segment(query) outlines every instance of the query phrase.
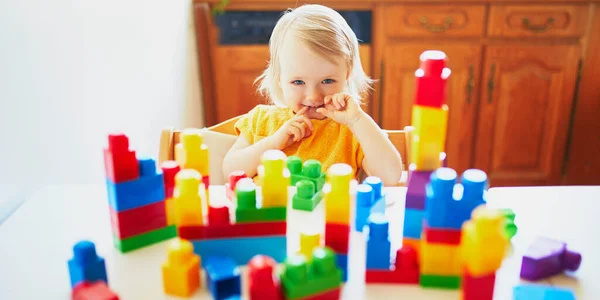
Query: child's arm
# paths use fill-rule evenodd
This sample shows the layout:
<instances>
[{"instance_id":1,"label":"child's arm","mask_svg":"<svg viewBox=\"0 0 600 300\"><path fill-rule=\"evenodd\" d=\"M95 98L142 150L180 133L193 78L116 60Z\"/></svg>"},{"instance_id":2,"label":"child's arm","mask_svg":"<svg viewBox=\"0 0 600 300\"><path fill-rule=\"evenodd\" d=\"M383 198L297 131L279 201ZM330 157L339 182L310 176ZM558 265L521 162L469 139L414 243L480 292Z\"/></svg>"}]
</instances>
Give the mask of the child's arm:
<instances>
[{"instance_id":1,"label":"child's arm","mask_svg":"<svg viewBox=\"0 0 600 300\"><path fill-rule=\"evenodd\" d=\"M253 178L257 173L257 168L260 163L261 157L263 153L274 148L268 137L261 140L254 144L250 144L246 138L242 135L240 135L234 144L224 157L223 165L222 167L224 176L228 176L233 171L243 170L249 178Z\"/></svg>"}]
</instances>

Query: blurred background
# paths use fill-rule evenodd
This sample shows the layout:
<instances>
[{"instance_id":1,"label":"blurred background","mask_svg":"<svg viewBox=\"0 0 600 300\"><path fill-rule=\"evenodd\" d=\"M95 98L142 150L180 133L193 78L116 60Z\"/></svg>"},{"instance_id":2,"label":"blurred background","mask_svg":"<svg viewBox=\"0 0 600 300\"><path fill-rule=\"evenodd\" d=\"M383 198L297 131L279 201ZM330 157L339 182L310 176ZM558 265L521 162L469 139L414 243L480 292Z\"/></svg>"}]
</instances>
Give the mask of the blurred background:
<instances>
[{"instance_id":1,"label":"blurred background","mask_svg":"<svg viewBox=\"0 0 600 300\"><path fill-rule=\"evenodd\" d=\"M210 126L244 113L265 100L256 95L253 81L265 68L268 57L268 38L283 9L304 4L300 1L252 0L99 1L42 0L0 1L0 106L2 169L0 180L5 195L25 193L40 184L98 183L104 180L102 152L108 132L121 131L128 134L135 149L145 155L157 156L160 128L167 126L180 128ZM366 72L378 82L368 100L367 112L385 129L401 129L411 122L411 107L414 100L414 72L419 66L419 54L430 48L446 52L452 73L448 86L448 104L450 109L446 150L450 166L461 172L468 168L484 169L495 186L522 185L600 184L600 2L595 0L576 0L565 2L535 0L526 2L486 0L447 4L430 1L322 0L313 2L327 5L341 12L361 41L361 59ZM7 196L2 199L24 198Z\"/></svg>"}]
</instances>

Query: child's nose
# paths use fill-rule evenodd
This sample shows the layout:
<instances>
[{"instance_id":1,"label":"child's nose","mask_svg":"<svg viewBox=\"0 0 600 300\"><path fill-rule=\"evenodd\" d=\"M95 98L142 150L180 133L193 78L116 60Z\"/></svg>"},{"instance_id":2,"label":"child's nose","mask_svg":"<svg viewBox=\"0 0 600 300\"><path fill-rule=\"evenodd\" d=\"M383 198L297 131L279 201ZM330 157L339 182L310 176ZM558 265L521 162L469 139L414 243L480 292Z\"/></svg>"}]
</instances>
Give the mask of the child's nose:
<instances>
[{"instance_id":1,"label":"child's nose","mask_svg":"<svg viewBox=\"0 0 600 300\"><path fill-rule=\"evenodd\" d=\"M320 105L323 97L321 92L318 89L314 88L308 88L306 94L306 98L311 104L312 105Z\"/></svg>"}]
</instances>

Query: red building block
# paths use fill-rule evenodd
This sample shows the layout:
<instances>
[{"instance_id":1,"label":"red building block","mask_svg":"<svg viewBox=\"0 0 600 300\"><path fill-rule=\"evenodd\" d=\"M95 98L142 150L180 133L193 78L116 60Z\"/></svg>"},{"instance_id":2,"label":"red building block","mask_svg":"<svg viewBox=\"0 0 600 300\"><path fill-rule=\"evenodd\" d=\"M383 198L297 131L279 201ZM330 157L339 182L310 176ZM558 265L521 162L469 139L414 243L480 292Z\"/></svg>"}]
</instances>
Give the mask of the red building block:
<instances>
[{"instance_id":1,"label":"red building block","mask_svg":"<svg viewBox=\"0 0 600 300\"><path fill-rule=\"evenodd\" d=\"M268 222L246 223L227 224L200 226L182 226L178 227L178 236L183 239L192 240L202 240L224 238L249 237L256 237L275 236L286 235L287 225L285 221L281 222Z\"/></svg>"},{"instance_id":2,"label":"red building block","mask_svg":"<svg viewBox=\"0 0 600 300\"><path fill-rule=\"evenodd\" d=\"M167 225L167 221L165 201L160 201L158 202L131 209L119 212L114 211L113 209L109 207L112 230L119 239L123 239L168 226Z\"/></svg>"},{"instance_id":3,"label":"red building block","mask_svg":"<svg viewBox=\"0 0 600 300\"><path fill-rule=\"evenodd\" d=\"M462 300L493 300L495 281L495 273L490 274L485 276L477 277L472 277L468 272L466 268L464 270L461 282L461 290Z\"/></svg>"},{"instance_id":4,"label":"red building block","mask_svg":"<svg viewBox=\"0 0 600 300\"><path fill-rule=\"evenodd\" d=\"M340 299L341 293L341 288L337 288L335 289L318 294L305 298L303 299L306 300L336 300Z\"/></svg>"},{"instance_id":5,"label":"red building block","mask_svg":"<svg viewBox=\"0 0 600 300\"><path fill-rule=\"evenodd\" d=\"M113 183L119 183L132 180L139 178L140 174L139 166L135 151L129 150L129 139L125 134L119 133L115 133L108 136L108 148L104 148L104 161L106 177Z\"/></svg>"},{"instance_id":6,"label":"red building block","mask_svg":"<svg viewBox=\"0 0 600 300\"><path fill-rule=\"evenodd\" d=\"M234 199L235 195L235 191L236 185L239 180L247 177L246 173L243 171L234 171L229 174L228 179L229 179L227 183L225 184L226 192L226 197L230 200Z\"/></svg>"},{"instance_id":7,"label":"red building block","mask_svg":"<svg viewBox=\"0 0 600 300\"><path fill-rule=\"evenodd\" d=\"M218 226L229 225L230 223L230 217L229 208L226 206L219 206L209 205L208 218L208 226L214 225Z\"/></svg>"},{"instance_id":8,"label":"red building block","mask_svg":"<svg viewBox=\"0 0 600 300\"><path fill-rule=\"evenodd\" d=\"M248 262L248 275L250 300L260 300L264 299L283 300L284 298L279 279L279 277L274 274L276 263L274 259L265 255L256 255Z\"/></svg>"},{"instance_id":9,"label":"red building block","mask_svg":"<svg viewBox=\"0 0 600 300\"><path fill-rule=\"evenodd\" d=\"M419 69L415 73L416 78L415 87L415 100L414 105L434 107L442 107L446 98L446 81L451 73L450 69L446 68L446 55L440 51L426 51L422 53L420 58L421 62Z\"/></svg>"},{"instance_id":10,"label":"red building block","mask_svg":"<svg viewBox=\"0 0 600 300\"><path fill-rule=\"evenodd\" d=\"M349 249L349 245L350 227L348 224L325 223L325 245L331 248L335 252L341 254L347 254Z\"/></svg>"},{"instance_id":11,"label":"red building block","mask_svg":"<svg viewBox=\"0 0 600 300\"><path fill-rule=\"evenodd\" d=\"M419 270L417 252L412 246L404 246L396 251L396 258L393 270L366 270L365 279L366 283L396 283L419 284Z\"/></svg>"},{"instance_id":12,"label":"red building block","mask_svg":"<svg viewBox=\"0 0 600 300\"><path fill-rule=\"evenodd\" d=\"M166 161L161 164L161 168L163 173L163 178L165 190L165 198L173 198L173 192L175 185L175 178L176 174L180 171L180 167L176 161L170 160L171 161Z\"/></svg>"},{"instance_id":13,"label":"red building block","mask_svg":"<svg viewBox=\"0 0 600 300\"><path fill-rule=\"evenodd\" d=\"M210 184L210 176L208 175L203 175L202 180L203 183L205 187L205 189L208 189Z\"/></svg>"},{"instance_id":14,"label":"red building block","mask_svg":"<svg viewBox=\"0 0 600 300\"><path fill-rule=\"evenodd\" d=\"M461 230L453 229L441 229L428 227L424 221L423 229L425 234L425 238L428 243L436 243L454 245L459 245L461 240Z\"/></svg>"},{"instance_id":15,"label":"red building block","mask_svg":"<svg viewBox=\"0 0 600 300\"><path fill-rule=\"evenodd\" d=\"M77 285L76 285L72 291L72 300L119 300L118 295L111 290L109 288L104 281L97 281L92 283L85 281Z\"/></svg>"}]
</instances>

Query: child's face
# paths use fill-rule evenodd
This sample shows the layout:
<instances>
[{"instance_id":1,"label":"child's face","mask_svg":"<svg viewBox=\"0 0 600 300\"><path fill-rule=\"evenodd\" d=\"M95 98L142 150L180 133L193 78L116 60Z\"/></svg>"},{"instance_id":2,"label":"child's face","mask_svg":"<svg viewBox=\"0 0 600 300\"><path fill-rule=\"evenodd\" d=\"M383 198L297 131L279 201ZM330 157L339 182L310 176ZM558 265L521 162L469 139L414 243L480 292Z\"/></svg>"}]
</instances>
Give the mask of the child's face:
<instances>
[{"instance_id":1,"label":"child's face","mask_svg":"<svg viewBox=\"0 0 600 300\"><path fill-rule=\"evenodd\" d=\"M316 119L323 119L326 117L321 114L316 112L316 109L324 104L324 97L332 94L343 92L349 73L344 60L340 57L336 58L334 63L314 53L306 46L302 43L292 38L287 38L280 51L279 61L281 72L280 82L285 104L295 112L307 105L309 108L306 114L309 118Z\"/></svg>"}]
</instances>

